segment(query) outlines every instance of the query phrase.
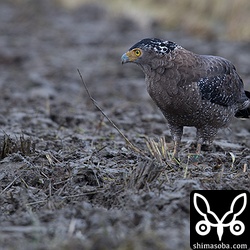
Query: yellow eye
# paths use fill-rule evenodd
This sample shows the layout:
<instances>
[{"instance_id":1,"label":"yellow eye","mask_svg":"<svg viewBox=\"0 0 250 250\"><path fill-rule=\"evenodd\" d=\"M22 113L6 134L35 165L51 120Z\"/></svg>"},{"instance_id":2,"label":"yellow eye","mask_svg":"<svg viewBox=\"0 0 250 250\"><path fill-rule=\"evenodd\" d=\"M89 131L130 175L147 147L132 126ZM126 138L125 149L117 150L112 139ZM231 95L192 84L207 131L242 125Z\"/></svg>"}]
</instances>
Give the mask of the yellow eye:
<instances>
[{"instance_id":1,"label":"yellow eye","mask_svg":"<svg viewBox=\"0 0 250 250\"><path fill-rule=\"evenodd\" d=\"M137 57L139 57L141 55L141 51L139 49L135 49L134 52Z\"/></svg>"}]
</instances>

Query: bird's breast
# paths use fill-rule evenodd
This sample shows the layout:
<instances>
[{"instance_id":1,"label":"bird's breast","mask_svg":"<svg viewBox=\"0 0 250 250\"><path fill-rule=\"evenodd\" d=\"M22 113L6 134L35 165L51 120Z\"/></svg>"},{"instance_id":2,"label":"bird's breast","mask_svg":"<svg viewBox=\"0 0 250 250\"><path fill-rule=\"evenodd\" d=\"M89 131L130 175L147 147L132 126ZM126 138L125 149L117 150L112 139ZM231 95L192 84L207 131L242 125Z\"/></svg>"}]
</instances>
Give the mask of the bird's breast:
<instances>
[{"instance_id":1,"label":"bird's breast","mask_svg":"<svg viewBox=\"0 0 250 250\"><path fill-rule=\"evenodd\" d=\"M166 113L173 114L192 114L195 110L195 112L200 109L201 100L201 96L198 88L196 82L190 82L190 84L186 84L182 83L181 78L175 73L170 71L169 77L161 77L158 73L152 78L146 78L147 88L149 94L159 108Z\"/></svg>"}]
</instances>

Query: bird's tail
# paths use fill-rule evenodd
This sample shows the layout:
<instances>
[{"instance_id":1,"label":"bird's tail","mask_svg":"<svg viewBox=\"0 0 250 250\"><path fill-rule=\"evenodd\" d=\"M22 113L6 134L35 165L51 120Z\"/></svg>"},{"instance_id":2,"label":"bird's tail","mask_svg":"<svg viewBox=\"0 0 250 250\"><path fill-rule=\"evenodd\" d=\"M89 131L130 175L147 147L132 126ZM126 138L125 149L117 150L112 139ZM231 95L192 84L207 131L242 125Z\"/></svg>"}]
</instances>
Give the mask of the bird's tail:
<instances>
[{"instance_id":1,"label":"bird's tail","mask_svg":"<svg viewBox=\"0 0 250 250\"><path fill-rule=\"evenodd\" d=\"M245 108L245 109L237 111L235 115L235 117L240 118L250 118L250 105L249 103L248 107ZM245 92L245 93L249 100L250 102L250 92L246 91Z\"/></svg>"}]
</instances>

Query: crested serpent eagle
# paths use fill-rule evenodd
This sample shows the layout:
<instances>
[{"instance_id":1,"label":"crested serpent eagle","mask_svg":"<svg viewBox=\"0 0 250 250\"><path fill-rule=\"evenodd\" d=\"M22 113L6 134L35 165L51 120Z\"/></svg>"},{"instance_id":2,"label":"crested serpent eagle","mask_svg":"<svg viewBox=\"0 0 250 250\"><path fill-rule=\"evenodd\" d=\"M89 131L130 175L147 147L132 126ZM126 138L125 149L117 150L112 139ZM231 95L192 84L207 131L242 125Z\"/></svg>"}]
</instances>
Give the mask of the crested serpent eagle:
<instances>
[{"instance_id":1,"label":"crested serpent eagle","mask_svg":"<svg viewBox=\"0 0 250 250\"><path fill-rule=\"evenodd\" d=\"M153 100L160 109L168 122L174 143L174 148L173 157L178 158L179 148L184 126L191 126L197 128L197 154L201 153L201 145L204 143L211 143L216 135L219 129L227 126L234 116L241 118L250 118L250 92L244 90L243 82L232 63L226 59L218 56L204 55L199 55L187 50L173 42L147 38L140 41L134 45L121 57L122 63L132 62L140 66L145 75L145 79L148 92Z\"/></svg>"}]
</instances>

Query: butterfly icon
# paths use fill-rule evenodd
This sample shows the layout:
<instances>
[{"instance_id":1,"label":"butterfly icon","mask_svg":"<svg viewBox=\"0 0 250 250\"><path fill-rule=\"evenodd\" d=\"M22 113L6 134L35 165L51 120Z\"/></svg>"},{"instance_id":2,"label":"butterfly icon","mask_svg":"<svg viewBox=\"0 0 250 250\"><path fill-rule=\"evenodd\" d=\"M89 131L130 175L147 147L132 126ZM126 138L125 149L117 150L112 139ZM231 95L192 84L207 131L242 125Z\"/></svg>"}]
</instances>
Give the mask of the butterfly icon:
<instances>
[{"instance_id":1,"label":"butterfly icon","mask_svg":"<svg viewBox=\"0 0 250 250\"><path fill-rule=\"evenodd\" d=\"M230 231L233 235L238 236L242 234L245 230L245 226L242 221L236 219L244 210L246 208L247 202L247 194L245 193L240 194L235 197L232 202L230 208L230 210L225 213L220 220L217 215L212 211L210 210L210 206L206 198L202 195L198 193L195 193L193 197L193 203L196 210L202 217L203 215L204 220L201 220L196 224L195 229L198 234L202 236L203 236L207 235L210 231L212 226L213 227L217 228L217 234L220 242L222 238L224 231L224 227L229 227ZM239 199L243 199L243 204L239 211L234 211L237 210L235 204L241 200ZM198 202L199 198L201 203L203 200L203 205L205 204L206 211L204 213L204 206L198 206ZM228 220L227 216L228 218L232 217L231 221L227 223L224 223L226 219ZM213 222L210 221L212 220Z\"/></svg>"}]
</instances>

